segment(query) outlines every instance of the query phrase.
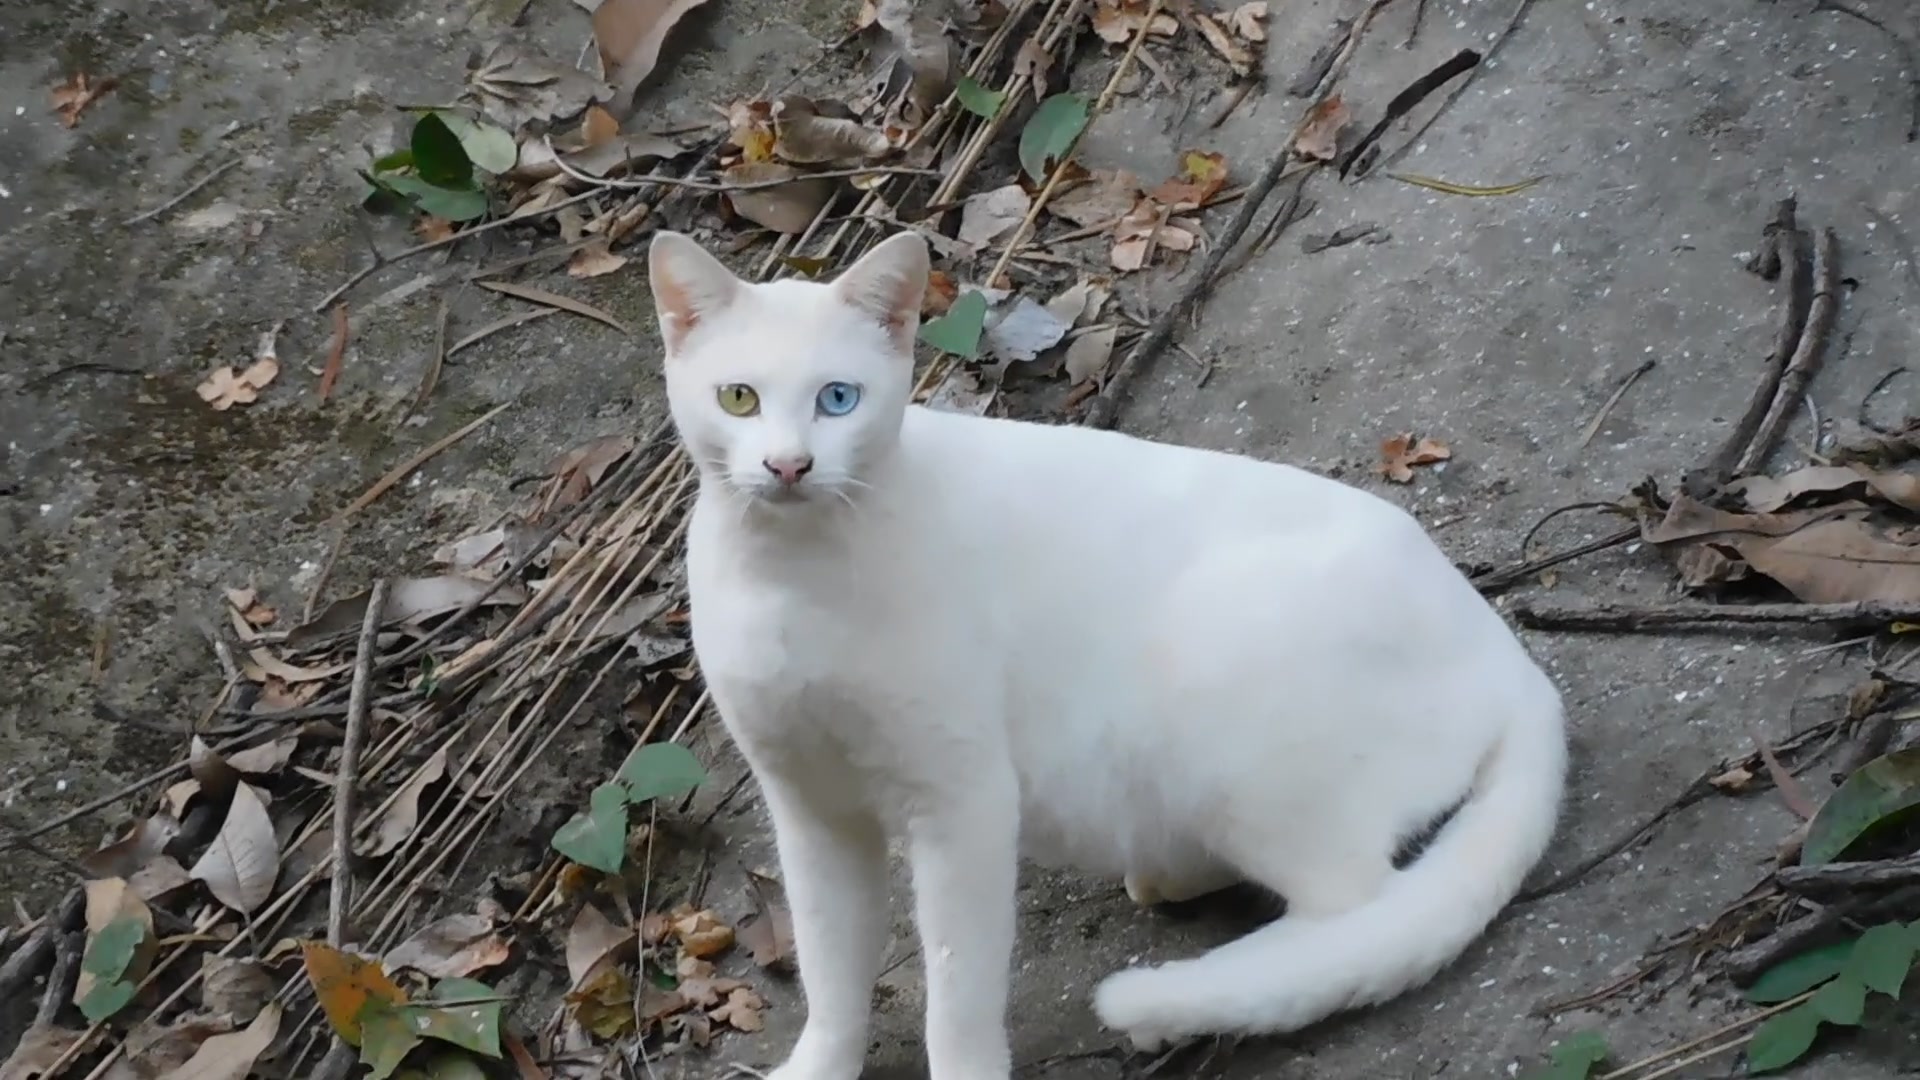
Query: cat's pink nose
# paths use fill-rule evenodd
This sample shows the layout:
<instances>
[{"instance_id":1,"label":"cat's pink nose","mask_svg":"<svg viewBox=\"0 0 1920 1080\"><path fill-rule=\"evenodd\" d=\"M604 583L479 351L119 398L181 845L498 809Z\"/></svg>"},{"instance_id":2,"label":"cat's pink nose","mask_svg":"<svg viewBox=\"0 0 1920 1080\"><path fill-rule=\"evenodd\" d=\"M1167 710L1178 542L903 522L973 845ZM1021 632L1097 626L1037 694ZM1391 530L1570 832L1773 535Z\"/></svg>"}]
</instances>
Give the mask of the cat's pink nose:
<instances>
[{"instance_id":1,"label":"cat's pink nose","mask_svg":"<svg viewBox=\"0 0 1920 1080\"><path fill-rule=\"evenodd\" d=\"M791 486L795 484L812 469L814 463L810 454L797 456L768 458L763 460L764 467L778 478L782 484Z\"/></svg>"}]
</instances>

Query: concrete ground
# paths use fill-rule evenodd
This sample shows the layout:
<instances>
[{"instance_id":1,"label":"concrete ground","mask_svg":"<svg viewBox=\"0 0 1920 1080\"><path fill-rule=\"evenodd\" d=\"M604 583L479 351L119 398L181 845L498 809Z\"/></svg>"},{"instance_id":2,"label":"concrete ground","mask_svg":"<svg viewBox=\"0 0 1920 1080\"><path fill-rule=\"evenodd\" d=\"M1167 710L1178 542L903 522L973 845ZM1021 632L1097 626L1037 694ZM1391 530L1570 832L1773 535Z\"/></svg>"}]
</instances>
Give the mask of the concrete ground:
<instances>
[{"instance_id":1,"label":"concrete ground","mask_svg":"<svg viewBox=\"0 0 1920 1080\"><path fill-rule=\"evenodd\" d=\"M0 702L0 816L9 828L39 820L169 759L218 678L204 636L221 588L253 581L276 603L297 606L333 538L323 519L397 461L501 402L511 407L391 496L350 536L334 580L358 584L382 566L410 565L511 497L507 485L593 435L650 430L661 414L654 346L569 317L543 320L465 353L415 424L393 420L431 354L436 297L449 295L457 334L509 309L446 280L537 243L500 235L444 264L431 257L394 265L353 294L355 337L335 400L317 406L310 391L329 328L308 309L369 256L351 204L354 167L393 138L397 104L447 97L469 48L499 32L519 4L117 1L83 6L14 0L0 6L0 569L0 658L16 689ZM1795 0L1706 0L1683 6L1595 0L1535 6L1474 85L1395 167L1473 185L1547 178L1517 196L1457 197L1386 179L1314 183L1315 214L1220 287L1185 341L1214 374L1171 352L1138 387L1124 430L1310 465L1403 499L1461 562L1510 562L1526 527L1556 505L1619 496L1644 475L1672 479L1716 442L1743 406L1773 336L1774 290L1740 269L1775 198L1797 193L1803 222L1837 230L1850 287L1828 365L1810 393L1821 418L1850 418L1869 385L1919 352L1920 144L1906 141L1911 93L1898 50L1869 24ZM1533 1008L1605 983L1658 939L1709 919L1760 878L1792 815L1765 797L1705 801L1564 894L1518 910L1428 989L1288 1039L1222 1048L1204 1074L1247 1078L1505 1076L1571 1031L1602 1029L1624 1062L1709 1031L1738 1010L1725 985L1707 981L1546 1021ZM1859 658L1807 652L1821 637L1530 637L1568 696L1575 761L1564 831L1549 866L1570 866L1720 758L1832 715ZM1141 914L1109 883L1036 876L1026 883L1013 1032L1024 1075L1073 1080L1137 1075L1085 1006L1096 979L1130 960L1183 957L1244 929L1244 921ZM1223 91L1140 87L1094 128L1082 157L1160 177L1183 146L1219 149L1245 178L1287 137L1301 104L1278 91L1355 3L1275 3L1268 90L1210 131ZM649 98L665 121L812 66L853 5L716 0L688 26L685 58ZM1354 60L1345 96L1365 114L1459 47L1487 43L1513 9L1494 0L1431 0L1417 46L1401 49L1414 4L1388 7ZM210 363L245 361L260 331L284 318L283 378L256 406L215 415L192 392ZM1549 592L1563 599L1658 599L1671 578L1649 553L1629 547L1565 566ZM1913 1026L1883 1028L1824 1053L1798 1075L1863 1080L1920 1072ZM887 977L872 1077L918 1076L919 974L906 962ZM1369 472L1381 438L1406 429L1444 439L1454 459L1392 489ZM46 111L46 89L74 68L120 75L123 85L67 131ZM765 1035L727 1041L725 1056L760 1065L778 1061L802 1014L794 993L776 989ZM639 265L621 274L555 286L648 326ZM746 799L718 819L741 866L770 861L760 811ZM582 38L585 18L566 0L536 0L530 22L568 56ZM239 168L158 221L124 225L230 155ZM1392 238L1305 255L1299 236L1377 221ZM1657 359L1584 448L1581 431L1627 371ZM40 902L48 876L10 854L2 893ZM1920 14L1893 0L1854 0L1917 42ZM1173 295L1175 276L1131 280L1150 311ZM1775 463L1787 467L1817 436L1802 416ZM366 225L382 251L410 242L398 225ZM1673 1076L1730 1076L1731 1055ZM1888 416L1920 410L1910 396L1879 399ZM1549 543L1584 538L1574 518ZM716 732L702 749L731 767Z\"/></svg>"}]
</instances>

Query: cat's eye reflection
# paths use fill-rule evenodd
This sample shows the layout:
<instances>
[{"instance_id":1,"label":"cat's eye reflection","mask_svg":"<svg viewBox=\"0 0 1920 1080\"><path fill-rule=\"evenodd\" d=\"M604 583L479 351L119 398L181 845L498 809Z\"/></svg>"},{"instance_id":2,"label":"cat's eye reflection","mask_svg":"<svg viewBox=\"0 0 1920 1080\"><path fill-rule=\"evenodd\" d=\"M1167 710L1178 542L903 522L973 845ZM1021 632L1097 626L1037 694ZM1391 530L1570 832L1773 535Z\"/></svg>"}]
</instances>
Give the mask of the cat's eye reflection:
<instances>
[{"instance_id":1,"label":"cat's eye reflection","mask_svg":"<svg viewBox=\"0 0 1920 1080\"><path fill-rule=\"evenodd\" d=\"M858 404L861 396L861 388L857 385L836 381L827 383L817 394L816 403L819 412L828 416L843 416L852 411Z\"/></svg>"},{"instance_id":2,"label":"cat's eye reflection","mask_svg":"<svg viewBox=\"0 0 1920 1080\"><path fill-rule=\"evenodd\" d=\"M730 415L737 417L751 417L759 411L759 399L756 391L750 386L743 384L727 384L719 387L717 391L717 399L722 409Z\"/></svg>"}]
</instances>

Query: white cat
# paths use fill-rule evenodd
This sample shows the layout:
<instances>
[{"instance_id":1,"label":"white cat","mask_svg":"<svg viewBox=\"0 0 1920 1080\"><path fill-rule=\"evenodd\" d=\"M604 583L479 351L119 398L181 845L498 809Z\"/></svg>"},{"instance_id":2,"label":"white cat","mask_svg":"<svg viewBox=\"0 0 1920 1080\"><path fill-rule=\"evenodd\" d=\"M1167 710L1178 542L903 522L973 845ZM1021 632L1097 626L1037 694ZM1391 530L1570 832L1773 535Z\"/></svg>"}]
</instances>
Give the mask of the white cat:
<instances>
[{"instance_id":1,"label":"white cat","mask_svg":"<svg viewBox=\"0 0 1920 1080\"><path fill-rule=\"evenodd\" d=\"M923 240L909 233L887 239L834 283L743 283L686 236L661 232L649 253L672 415L700 474L687 551L695 647L716 705L765 793L790 899L808 1018L777 1080L855 1080L868 1047L870 998L886 942L886 838L904 840L927 972L926 1050L933 1080L1006 1080L1017 853L1120 879L1138 901L1191 898L1244 878L1271 888L1289 903L1281 920L1201 957L1112 975L1094 996L1099 1018L1146 1048L1191 1034L1285 1032L1347 1007L1382 1001L1429 979L1486 928L1552 838L1566 754L1559 695L1504 623L1407 514L1378 497L1295 468L1093 430L960 416L909 405L913 346L930 265ZM1414 864L1395 870L1396 845L1460 804L1458 813Z\"/></svg>"}]
</instances>

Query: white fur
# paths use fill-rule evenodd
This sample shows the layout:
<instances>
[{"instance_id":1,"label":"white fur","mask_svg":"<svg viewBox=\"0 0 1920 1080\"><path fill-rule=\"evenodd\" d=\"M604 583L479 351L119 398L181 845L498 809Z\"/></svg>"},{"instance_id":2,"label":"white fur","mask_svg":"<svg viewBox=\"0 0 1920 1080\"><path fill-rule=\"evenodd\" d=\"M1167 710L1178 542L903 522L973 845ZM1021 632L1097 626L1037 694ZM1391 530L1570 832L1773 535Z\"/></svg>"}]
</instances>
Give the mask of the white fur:
<instances>
[{"instance_id":1,"label":"white fur","mask_svg":"<svg viewBox=\"0 0 1920 1080\"><path fill-rule=\"evenodd\" d=\"M1507 627L1407 514L1376 496L1290 467L1087 429L966 417L909 406L912 339L928 264L923 242L907 233L885 242L837 283L742 284L685 237L661 233L652 252L653 285L667 332L671 412L701 472L687 555L696 651L717 706L767 797L788 888L809 1018L778 1080L854 1080L866 1053L870 994L885 943L885 838L905 839L927 967L926 1046L933 1080L1006 1080L1008 992L1017 853L1125 881L1138 899L1187 896L1245 877L1286 897L1286 917L1202 957L1112 975L1094 995L1100 1018L1144 1047L1192 1034L1285 1032L1347 1007L1382 1001L1429 979L1483 931L1551 840L1566 756L1559 695ZM847 417L815 415L814 394L830 379L862 385L865 397ZM1394 871L1395 846L1467 799L1419 861ZM786 492L760 459L809 452L816 469ZM752 385L763 411L743 420L718 408L717 386Z\"/></svg>"}]
</instances>

